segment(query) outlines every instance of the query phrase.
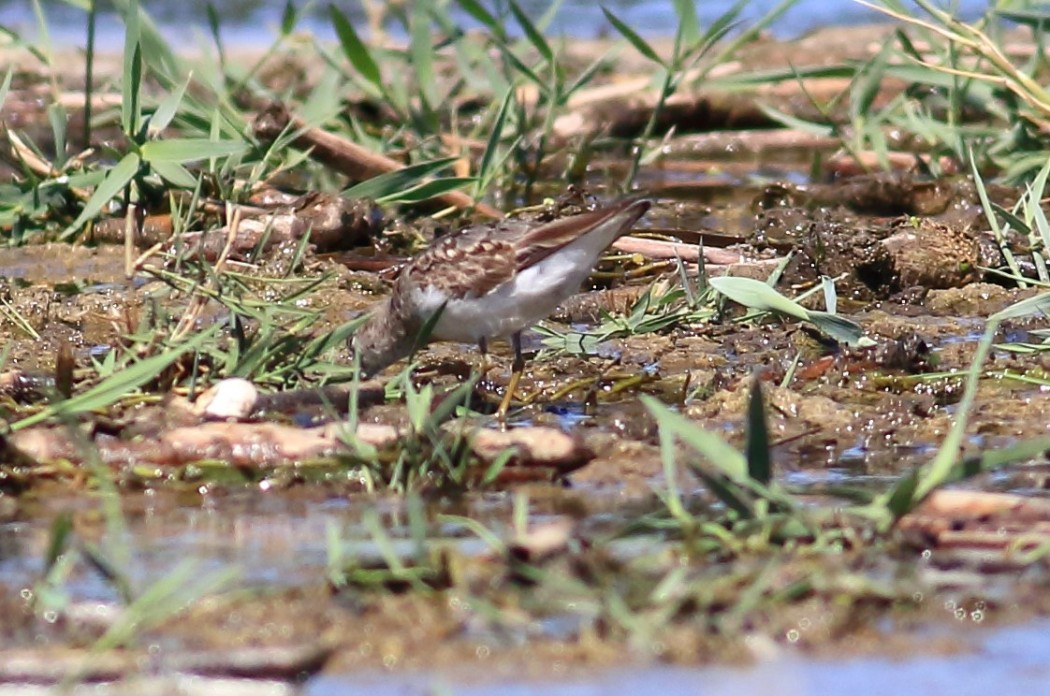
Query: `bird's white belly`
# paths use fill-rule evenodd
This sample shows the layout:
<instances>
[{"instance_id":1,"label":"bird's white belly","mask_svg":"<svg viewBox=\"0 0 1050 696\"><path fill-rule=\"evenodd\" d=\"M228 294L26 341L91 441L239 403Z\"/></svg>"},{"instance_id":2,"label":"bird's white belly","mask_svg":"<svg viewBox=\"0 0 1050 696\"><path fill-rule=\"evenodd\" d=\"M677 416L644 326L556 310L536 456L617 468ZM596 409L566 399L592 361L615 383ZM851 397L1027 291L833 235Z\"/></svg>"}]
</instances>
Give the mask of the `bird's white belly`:
<instances>
[{"instance_id":1,"label":"bird's white belly","mask_svg":"<svg viewBox=\"0 0 1050 696\"><path fill-rule=\"evenodd\" d=\"M455 299L449 299L431 335L433 339L460 342L476 342L482 338L498 338L507 337L548 316L557 305L576 292L606 245L596 246L603 241L581 238L536 264L518 273L509 281L483 296ZM429 288L416 293L417 306L426 314L437 311L445 299Z\"/></svg>"}]
</instances>

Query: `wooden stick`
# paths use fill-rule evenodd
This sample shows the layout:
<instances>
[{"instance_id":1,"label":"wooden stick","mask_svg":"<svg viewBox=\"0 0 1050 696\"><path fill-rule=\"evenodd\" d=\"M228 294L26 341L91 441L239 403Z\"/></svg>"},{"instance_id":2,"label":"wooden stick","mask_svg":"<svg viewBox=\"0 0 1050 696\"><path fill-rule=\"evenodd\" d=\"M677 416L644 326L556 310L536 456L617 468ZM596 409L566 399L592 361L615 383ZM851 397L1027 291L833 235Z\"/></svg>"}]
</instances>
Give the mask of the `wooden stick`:
<instances>
[{"instance_id":1,"label":"wooden stick","mask_svg":"<svg viewBox=\"0 0 1050 696\"><path fill-rule=\"evenodd\" d=\"M680 258L683 262L696 263L699 259L699 246L694 244L687 244L628 236L624 236L613 243L612 247L627 254L639 254L651 259L669 259ZM717 248L703 247L703 253L705 262L725 265L744 262L746 260L741 254Z\"/></svg>"}]
</instances>

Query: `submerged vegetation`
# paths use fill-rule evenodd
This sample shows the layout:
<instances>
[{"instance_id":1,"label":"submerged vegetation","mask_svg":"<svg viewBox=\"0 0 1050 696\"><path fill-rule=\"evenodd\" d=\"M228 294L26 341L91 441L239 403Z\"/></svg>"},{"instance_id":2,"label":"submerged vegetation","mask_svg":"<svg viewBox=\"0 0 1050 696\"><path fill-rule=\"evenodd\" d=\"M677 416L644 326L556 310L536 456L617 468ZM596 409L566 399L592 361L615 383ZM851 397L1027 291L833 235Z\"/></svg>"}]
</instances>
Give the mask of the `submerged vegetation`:
<instances>
[{"instance_id":1,"label":"submerged vegetation","mask_svg":"<svg viewBox=\"0 0 1050 696\"><path fill-rule=\"evenodd\" d=\"M704 27L692 1L675 1L674 36L649 40L604 8L614 40L571 46L514 2L426 1L388 7L406 41L369 41L338 5L324 7L333 42L298 32L304 9L288 1L274 43L247 61L225 45L217 13L208 13L213 45L194 53L176 50L135 2L116 2L126 27L119 72L99 74L95 3L88 2L85 75L66 70L40 10L36 41L2 28L14 62L0 82L0 230L10 262L0 262L1 519L47 524L32 581L0 571L0 604L13 619L0 632L0 681L113 680L138 668L128 656L164 637L171 671L301 677L325 665L431 667L481 648L572 646L580 661L611 662L610 654L691 662L744 655L739 638L760 634L817 648L871 629L871 617L887 614L902 624L931 618L923 598L941 592L969 618L1009 611L976 581L938 570L985 567L957 550L993 549L1001 569L1037 568L1015 588L1044 612L1047 509L1031 498L945 488L964 480L986 489L1016 474L1028 490L1046 450L1043 355L1050 343L1028 318L1046 316L1050 227L1042 205L1049 176L1044 13L992 7L981 21L964 23L923 0L921 17L888 0L876 7L897 23L876 50L796 61L766 61L763 32L793 4L786 0L754 24L739 23L744 1ZM647 227L610 252L592 277L599 291L575 300L534 332L535 361L505 432L492 419L509 361L436 346L364 383L345 346L365 310L398 271L398 260L459 225L510 215L545 221L641 189L658 201ZM325 502L353 500L352 523L327 522L321 569L311 578L259 587L188 561L162 573L136 568L134 498L168 495L181 506L223 496L298 496L305 490ZM740 139L783 137L795 165L811 172L806 186L768 182L755 164L736 177L732 157L707 162L693 133L741 126ZM86 621L74 588L84 572L102 580L114 614ZM4 652L41 643L77 650L5 668ZM88 273L76 256L87 248L107 261ZM100 519L84 519L77 497L99 503ZM235 659L234 646L277 649Z\"/></svg>"}]
</instances>

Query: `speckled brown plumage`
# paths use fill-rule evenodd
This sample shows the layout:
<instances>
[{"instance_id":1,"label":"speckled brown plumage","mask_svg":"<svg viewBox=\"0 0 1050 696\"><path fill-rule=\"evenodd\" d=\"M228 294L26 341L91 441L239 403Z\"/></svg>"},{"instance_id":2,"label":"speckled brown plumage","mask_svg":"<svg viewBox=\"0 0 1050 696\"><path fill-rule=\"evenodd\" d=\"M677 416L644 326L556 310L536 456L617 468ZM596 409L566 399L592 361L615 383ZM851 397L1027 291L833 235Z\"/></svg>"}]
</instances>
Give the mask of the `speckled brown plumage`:
<instances>
[{"instance_id":1,"label":"speckled brown plumage","mask_svg":"<svg viewBox=\"0 0 1050 696\"><path fill-rule=\"evenodd\" d=\"M514 230L508 224L495 227L472 227L438 240L412 260L400 274L397 285L404 286L432 287L451 296L481 296L508 281L517 271L516 256L517 252L515 236L520 237L522 229Z\"/></svg>"},{"instance_id":2,"label":"speckled brown plumage","mask_svg":"<svg viewBox=\"0 0 1050 696\"><path fill-rule=\"evenodd\" d=\"M446 303L488 297L512 287L517 276L543 262L594 230L603 229L610 243L615 237L628 231L649 207L648 201L626 200L604 208L543 223L520 220L505 220L494 224L471 227L436 241L409 262L402 270L389 297L378 305L367 322L357 332L349 344L359 357L363 372L371 374L409 354L418 335L430 316L444 308L425 309L437 299ZM563 298L551 293L554 306ZM488 336L482 335L477 337L482 343ZM516 334L523 326L517 326L512 333ZM504 305L513 299L503 298Z\"/></svg>"}]
</instances>

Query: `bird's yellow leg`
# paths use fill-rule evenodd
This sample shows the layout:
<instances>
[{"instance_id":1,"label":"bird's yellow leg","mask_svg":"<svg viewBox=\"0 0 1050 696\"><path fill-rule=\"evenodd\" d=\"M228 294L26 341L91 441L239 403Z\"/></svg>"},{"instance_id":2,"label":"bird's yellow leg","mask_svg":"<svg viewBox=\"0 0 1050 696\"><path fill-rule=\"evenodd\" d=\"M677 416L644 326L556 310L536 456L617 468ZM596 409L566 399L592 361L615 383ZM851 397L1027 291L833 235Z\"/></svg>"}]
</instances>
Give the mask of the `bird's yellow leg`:
<instances>
[{"instance_id":1,"label":"bird's yellow leg","mask_svg":"<svg viewBox=\"0 0 1050 696\"><path fill-rule=\"evenodd\" d=\"M515 392L520 381L524 368L524 360L521 350L521 339L520 332L512 335L512 344L514 355L511 378L496 414L498 419L501 423L505 422L507 413Z\"/></svg>"},{"instance_id":2,"label":"bird's yellow leg","mask_svg":"<svg viewBox=\"0 0 1050 696\"><path fill-rule=\"evenodd\" d=\"M491 366L489 357L487 340L484 336L478 339L478 346L481 358L480 367L480 378L484 380Z\"/></svg>"}]
</instances>

